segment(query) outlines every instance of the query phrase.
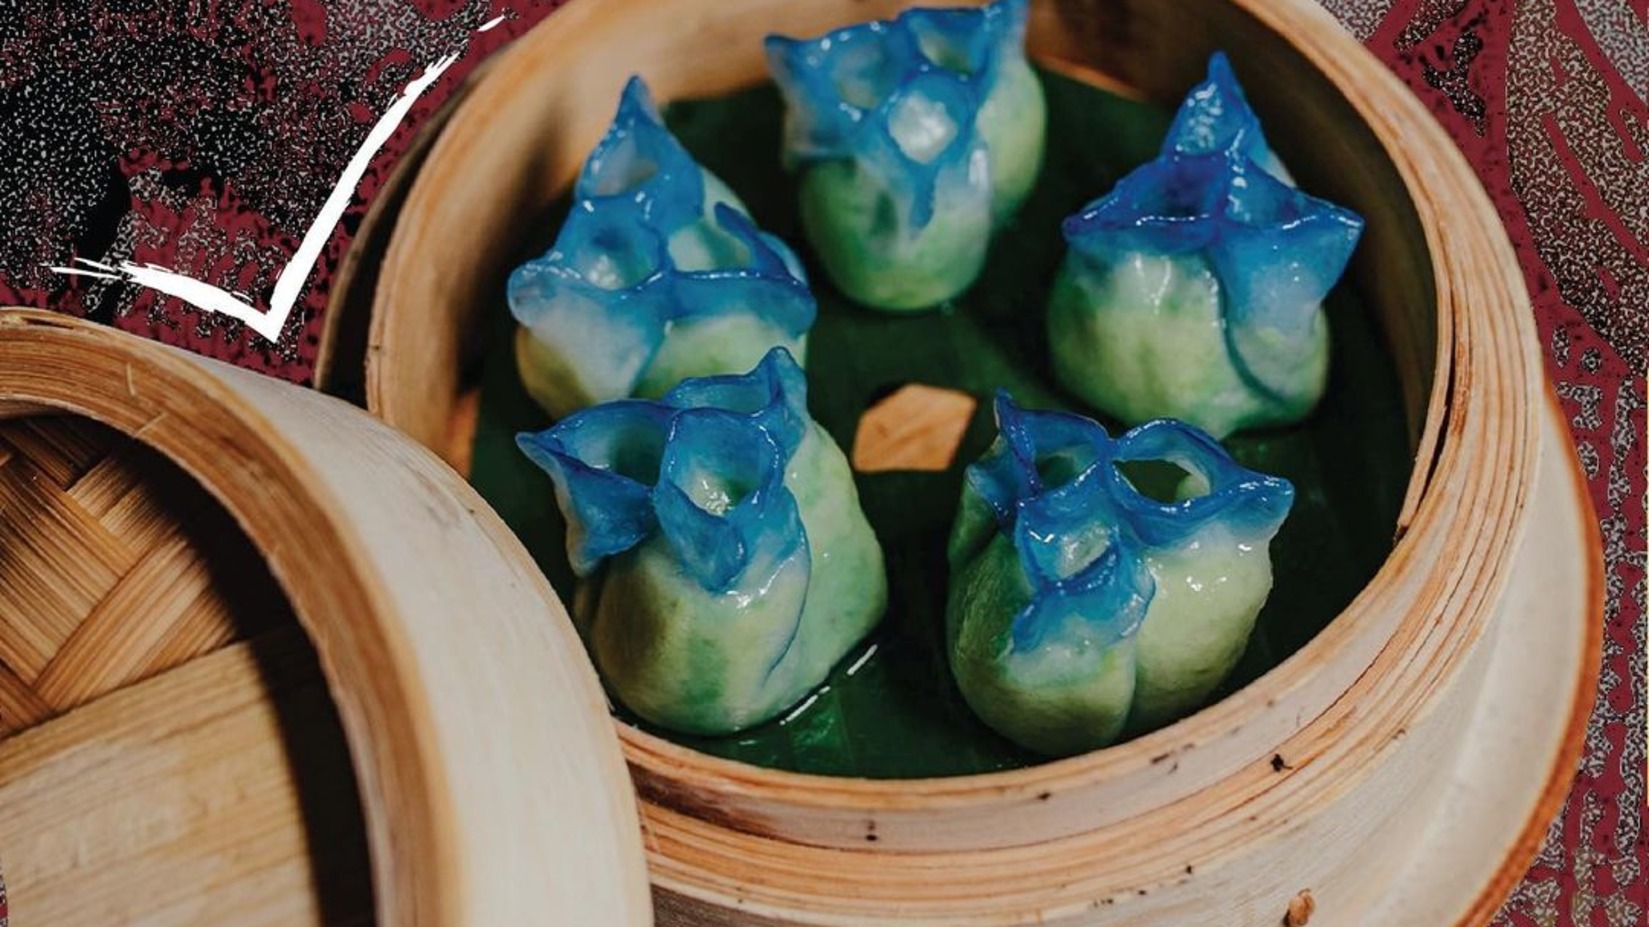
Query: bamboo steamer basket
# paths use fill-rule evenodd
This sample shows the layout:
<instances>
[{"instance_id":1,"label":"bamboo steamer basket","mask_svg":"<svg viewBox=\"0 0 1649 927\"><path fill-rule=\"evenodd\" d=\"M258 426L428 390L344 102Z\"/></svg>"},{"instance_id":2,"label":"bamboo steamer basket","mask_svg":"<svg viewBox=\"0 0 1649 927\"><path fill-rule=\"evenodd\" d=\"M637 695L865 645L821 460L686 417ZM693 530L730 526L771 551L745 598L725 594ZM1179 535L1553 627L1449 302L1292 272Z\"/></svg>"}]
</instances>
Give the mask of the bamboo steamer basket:
<instances>
[{"instance_id":1,"label":"bamboo steamer basket","mask_svg":"<svg viewBox=\"0 0 1649 927\"><path fill-rule=\"evenodd\" d=\"M932 780L872 781L793 774L712 758L619 723L615 728L637 788L660 923L676 925L1276 924L1309 887L1323 923L1356 924L1404 861L1398 848L1419 840L1476 707L1541 453L1541 368L1522 276L1493 208L1451 143L1402 85L1310 0L1049 0L1033 3L1029 48L1040 64L1121 92L1170 104L1199 79L1213 49L1229 52L1274 145L1306 190L1362 211L1369 224L1351 275L1384 331L1403 387L1415 463L1390 559L1360 596L1309 645L1241 692L1167 728L1110 749L1012 772ZM564 191L607 121L623 80L639 72L660 100L723 94L766 79L760 37L772 31L806 35L900 10L898 0L583 0L560 11L494 60L456 108L411 183L380 268L365 356L369 409L464 470L474 425L476 334L538 212Z\"/></svg>"},{"instance_id":2,"label":"bamboo steamer basket","mask_svg":"<svg viewBox=\"0 0 1649 927\"><path fill-rule=\"evenodd\" d=\"M67 317L25 310L0 310L0 839L14 914L55 927L208 924L218 927L372 923L418 925L542 925L546 910L580 924L651 924L634 802L596 680L561 608L521 547L465 483L431 455L358 410L331 398Z\"/></svg>"}]
</instances>

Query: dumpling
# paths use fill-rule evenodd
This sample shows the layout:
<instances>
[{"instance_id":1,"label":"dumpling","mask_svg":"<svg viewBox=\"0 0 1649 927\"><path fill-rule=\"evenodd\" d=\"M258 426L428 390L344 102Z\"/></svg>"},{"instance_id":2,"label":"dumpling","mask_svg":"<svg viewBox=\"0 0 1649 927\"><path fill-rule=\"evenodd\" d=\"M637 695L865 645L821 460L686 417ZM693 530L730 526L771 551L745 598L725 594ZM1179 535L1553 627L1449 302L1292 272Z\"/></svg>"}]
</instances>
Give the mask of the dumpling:
<instances>
[{"instance_id":1,"label":"dumpling","mask_svg":"<svg viewBox=\"0 0 1649 927\"><path fill-rule=\"evenodd\" d=\"M770 67L787 103L784 160L800 173L800 212L805 231L829 276L844 293L866 305L891 310L920 310L956 296L971 284L982 268L992 229L1011 215L1029 193L1041 166L1047 114L1041 85L1023 54L1028 0L1001 0L977 9L910 9L894 20L865 23L807 41L774 36L766 39Z\"/></svg>"},{"instance_id":2,"label":"dumpling","mask_svg":"<svg viewBox=\"0 0 1649 927\"><path fill-rule=\"evenodd\" d=\"M1288 481L1243 469L1209 436L1176 420L1151 421L1113 440L1098 423L1075 414L1021 410L1003 393L995 406L1000 437L968 470L948 552L951 573L946 616L949 664L965 700L987 725L1028 749L1055 756L1088 751L1175 720L1201 706L1237 663L1271 587L1270 541L1290 511L1294 492ZM1183 470L1176 501L1164 502L1142 493L1117 466L1130 461L1166 461Z\"/></svg>"},{"instance_id":3,"label":"dumpling","mask_svg":"<svg viewBox=\"0 0 1649 927\"><path fill-rule=\"evenodd\" d=\"M568 524L567 550L579 583L573 615L598 669L616 698L642 718L674 731L723 735L766 721L801 700L877 624L886 606L887 588L882 552L860 506L848 463L833 439L807 415L805 376L784 348L775 348L748 374L687 379L658 401L626 400L602 404L572 415L546 431L517 438L523 451L550 474Z\"/></svg>"},{"instance_id":4,"label":"dumpling","mask_svg":"<svg viewBox=\"0 0 1649 927\"><path fill-rule=\"evenodd\" d=\"M629 80L613 123L587 159L573 190L574 205L550 252L517 268L510 276L506 295L519 327L516 345L518 368L530 395L556 419L594 403L635 396L656 398L686 377L746 371L775 346L783 346L799 360L805 357L806 335L815 320L816 306L796 255L779 239L756 228L736 196L719 179L699 166L662 123L640 78Z\"/></svg>"},{"instance_id":5,"label":"dumpling","mask_svg":"<svg viewBox=\"0 0 1649 927\"><path fill-rule=\"evenodd\" d=\"M1179 418L1222 438L1242 428L1292 423L1307 416L1327 386L1330 329L1321 302L1343 273L1364 225L1355 213L1297 191L1268 145L1223 56L1214 57L1207 82L1192 91L1177 116L1159 157L1124 177L1113 190L1065 221L1063 229L1069 249L1050 298L1047 324L1054 372L1063 385L1092 406L1129 424L1165 417Z\"/></svg>"}]
</instances>

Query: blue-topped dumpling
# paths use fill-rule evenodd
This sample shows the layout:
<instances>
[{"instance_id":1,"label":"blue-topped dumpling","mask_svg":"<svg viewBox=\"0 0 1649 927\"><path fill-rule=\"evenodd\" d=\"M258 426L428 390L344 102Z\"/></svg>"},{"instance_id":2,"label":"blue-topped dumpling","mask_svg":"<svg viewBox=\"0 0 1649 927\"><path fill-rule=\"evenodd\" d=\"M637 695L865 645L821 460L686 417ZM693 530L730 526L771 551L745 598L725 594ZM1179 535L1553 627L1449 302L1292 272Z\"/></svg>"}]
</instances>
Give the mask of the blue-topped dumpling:
<instances>
[{"instance_id":1,"label":"blue-topped dumpling","mask_svg":"<svg viewBox=\"0 0 1649 927\"><path fill-rule=\"evenodd\" d=\"M784 348L776 348L749 374L687 379L658 401L622 399L573 414L546 431L518 437L522 450L549 473L568 524L567 550L579 582L572 616L613 696L637 715L664 728L692 734L727 734L767 721L802 699L877 624L886 606L887 588L881 549L860 507L848 462L832 438L808 416L804 373Z\"/></svg>"},{"instance_id":2,"label":"blue-topped dumpling","mask_svg":"<svg viewBox=\"0 0 1649 927\"><path fill-rule=\"evenodd\" d=\"M756 228L736 196L722 181L701 167L662 123L640 78L629 80L613 123L586 161L573 189L573 207L550 252L517 268L510 276L506 295L519 327L516 346L518 367L527 390L544 409L557 418L594 403L635 396L656 398L686 377L746 371L777 345L801 359L817 309L796 256L781 240Z\"/></svg>"},{"instance_id":3,"label":"blue-topped dumpling","mask_svg":"<svg viewBox=\"0 0 1649 927\"><path fill-rule=\"evenodd\" d=\"M1041 85L1023 54L1028 0L999 0L980 8L907 10L895 20L867 22L808 41L771 36L766 43L770 67L787 104L784 161L800 174L800 212L806 234L835 285L859 302L887 310L915 310L935 305L964 291L980 273L993 228L1011 215L1029 193L1041 166L1047 115Z\"/></svg>"},{"instance_id":4,"label":"blue-topped dumpling","mask_svg":"<svg viewBox=\"0 0 1649 927\"><path fill-rule=\"evenodd\" d=\"M1321 302L1343 273L1364 225L1355 213L1296 190L1267 142L1223 55L1214 56L1207 81L1192 91L1178 113L1159 157L1124 177L1113 190L1065 221L1063 230L1069 249L1050 298L1048 326L1054 373L1066 387L1096 408L1130 424L1167 416L1182 419L1222 438L1242 428L1292 423L1308 415L1327 386L1330 329Z\"/></svg>"},{"instance_id":5,"label":"blue-topped dumpling","mask_svg":"<svg viewBox=\"0 0 1649 927\"><path fill-rule=\"evenodd\" d=\"M1238 466L1210 436L1175 420L1153 420L1113 440L1097 422L1071 413L1023 411L1004 394L997 399L998 439L966 472L962 500L949 544L950 582L946 618L949 661L960 690L977 715L997 732L1034 751L1057 757L1087 751L1176 720L1201 706L1240 659L1272 583L1269 543L1290 511L1294 492L1289 482ZM1161 501L1139 490L1118 464L1162 460L1184 471L1173 501Z\"/></svg>"}]
</instances>

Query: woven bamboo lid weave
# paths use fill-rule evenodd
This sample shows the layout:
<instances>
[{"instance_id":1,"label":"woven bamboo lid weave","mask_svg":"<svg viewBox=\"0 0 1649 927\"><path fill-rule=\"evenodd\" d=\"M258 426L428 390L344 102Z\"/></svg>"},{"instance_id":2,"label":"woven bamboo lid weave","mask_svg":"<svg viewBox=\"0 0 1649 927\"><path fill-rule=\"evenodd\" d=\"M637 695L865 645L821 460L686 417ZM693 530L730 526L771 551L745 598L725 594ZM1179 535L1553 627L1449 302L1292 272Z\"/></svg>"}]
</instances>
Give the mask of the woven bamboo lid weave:
<instances>
[{"instance_id":1,"label":"woven bamboo lid weave","mask_svg":"<svg viewBox=\"0 0 1649 927\"><path fill-rule=\"evenodd\" d=\"M518 543L456 474L397 433L337 400L78 320L27 310L0 310L0 714L0 846L18 919L56 926L354 924L437 924L533 925L556 922L637 927L652 921L634 800L597 682L561 607Z\"/></svg>"},{"instance_id":2,"label":"woven bamboo lid weave","mask_svg":"<svg viewBox=\"0 0 1649 927\"><path fill-rule=\"evenodd\" d=\"M42 417L0 422L0 616L0 736L27 729L104 695L176 667L237 640L245 640L294 621L278 588L228 517L214 506L201 505L200 494L180 471L146 447L94 422L70 417Z\"/></svg>"},{"instance_id":3,"label":"woven bamboo lid weave","mask_svg":"<svg viewBox=\"0 0 1649 927\"><path fill-rule=\"evenodd\" d=\"M0 841L20 918L61 927L102 927L123 922L182 923L208 911L216 924L353 924L370 920L372 895L361 812L345 742L312 651L265 564L228 515L175 466L143 444L84 418L44 416L0 421ZM223 865L224 846L232 846L235 859Z\"/></svg>"}]
</instances>

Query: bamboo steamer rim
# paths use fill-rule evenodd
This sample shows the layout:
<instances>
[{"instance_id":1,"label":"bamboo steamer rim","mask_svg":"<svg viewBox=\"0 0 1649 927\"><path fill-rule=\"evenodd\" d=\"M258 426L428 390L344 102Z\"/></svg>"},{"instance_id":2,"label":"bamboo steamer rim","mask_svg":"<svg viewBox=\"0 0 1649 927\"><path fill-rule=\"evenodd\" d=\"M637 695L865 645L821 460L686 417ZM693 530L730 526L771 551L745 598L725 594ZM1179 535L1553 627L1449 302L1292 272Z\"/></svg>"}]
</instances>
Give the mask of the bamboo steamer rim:
<instances>
[{"instance_id":1,"label":"bamboo steamer rim","mask_svg":"<svg viewBox=\"0 0 1649 927\"><path fill-rule=\"evenodd\" d=\"M945 925L1018 924L1080 918L1083 913L1165 890L1195 893L1192 862L1199 880L1265 842L1290 841L1291 823L1309 818L1323 790L1313 787L1264 807L1266 789L1227 797L1230 804L1248 815L1227 814L1215 829L1200 823L1185 835L1168 828L1166 854L1151 841L1120 839L1115 831L1007 850L912 855L845 853L729 833L667 808L648 808L654 881L674 924L693 924L703 911L733 908L760 918L749 923L863 926L883 922L863 909L894 903L912 925L945 910ZM1523 822L1504 843L1497 843L1491 873L1457 901L1453 927L1483 927L1534 859L1550 822L1564 803L1583 749L1601 661L1604 598L1602 549L1584 476L1574 456L1560 451L1542 464L1558 471L1556 478L1544 478L1548 493L1561 487L1562 497L1547 496L1546 505L1570 508L1580 550L1572 556L1582 576L1584 612L1568 621L1581 627L1577 670L1564 675L1571 688L1563 693L1556 742L1542 741L1540 784L1529 805L1515 807ZM1544 408L1549 434L1563 435L1565 415L1549 390ZM1388 750L1400 749L1406 727L1388 728L1372 737ZM1177 855L1213 835L1219 851L1196 856ZM1136 865L1139 852L1164 854L1173 865ZM1356 802L1344 793L1345 778L1337 777L1340 805ZM1434 755L1422 747L1410 751L1429 764ZM1434 736L1454 737L1454 729L1433 726ZM1119 846L1114 858L1103 854L1108 840ZM1275 791L1287 790L1298 772L1292 772ZM1437 692L1419 696L1435 710ZM1164 920L1125 920L1117 923L1157 924ZM1473 706L1476 692L1467 692L1464 704ZM1441 861L1436 851L1426 851L1429 862ZM1379 884L1379 873L1358 874ZM1333 923L1348 923L1339 909ZM1312 757L1308 764L1322 766L1323 757ZM1383 890L1404 891L1399 882Z\"/></svg>"},{"instance_id":2,"label":"bamboo steamer rim","mask_svg":"<svg viewBox=\"0 0 1649 927\"><path fill-rule=\"evenodd\" d=\"M1486 883L1454 927L1482 927L1489 924L1536 859L1552 822L1557 818L1567 800L1585 754L1590 718L1595 706L1602 666L1606 618L1605 561L1601 534L1589 530L1583 533L1584 559L1588 565L1585 598L1590 607L1580 621L1586 630L1586 642L1582 649L1583 664L1569 705L1561 744L1547 773L1540 795L1490 882ZM1590 526L1598 522L1585 473L1581 470L1579 460L1566 446L1550 450L1566 470L1571 498L1579 510L1581 523ZM1551 420L1561 422L1566 418L1555 390L1549 384L1545 390L1545 408Z\"/></svg>"},{"instance_id":3,"label":"bamboo steamer rim","mask_svg":"<svg viewBox=\"0 0 1649 927\"><path fill-rule=\"evenodd\" d=\"M1520 533L1538 447L1539 356L1521 273L1492 206L1449 139L1398 80L1311 0L1231 0L1221 15L1246 17L1275 40L1289 42L1370 127L1413 200L1435 276L1437 338L1434 371L1396 546L1376 577L1322 633L1262 678L1189 718L1114 748L1013 771L934 779L864 780L779 771L712 757L619 723L618 732L653 823L662 803L749 833L808 841L819 837L791 832L770 818L775 809L815 809L845 819L858 814L943 811L1034 801L1101 782L1148 775L1164 760L1227 736L1297 698L1313 704L1312 717L1266 720L1275 729L1303 729L1318 718L1359 674L1331 683L1326 667L1355 663L1365 668L1403 626L1416 633L1423 616L1434 617L1452 637L1434 672L1446 673L1481 634ZM436 446L447 436L419 410L429 383L402 382L417 366L405 358L438 350L422 340L420 313L394 310L410 303L465 317L463 286L423 264L443 229L442 197L464 170L490 174L488 120L563 59L590 66L579 49L593 34L609 40L646 20L702 24L714 17L697 0L585 0L556 13L496 59L437 140L400 216L375 301L367 363L369 408L389 422ZM723 92L741 83L722 72L704 78L651 62L640 70L662 73L675 91L651 80L661 100L687 88L696 93ZM1040 57L1061 52L1048 3L1033 13L1032 52ZM875 2L852 7L855 19L885 15L903 3ZM577 163L562 156L550 185L569 183ZM600 126L587 120L575 129L592 141ZM553 160L546 155L533 168L542 175Z\"/></svg>"},{"instance_id":4,"label":"bamboo steamer rim","mask_svg":"<svg viewBox=\"0 0 1649 927\"><path fill-rule=\"evenodd\" d=\"M643 926L652 920L631 792L604 728L604 702L575 638L565 633L558 603L512 535L463 481L405 438L338 400L66 315L0 306L0 418L66 413L100 422L155 449L219 501L260 551L313 643L346 732L362 792L379 920L397 924L537 924L544 910L568 910L602 923ZM429 583L409 593L397 589L386 564L432 543L460 558L489 547L499 566L482 565L516 609L492 619L489 639L462 634L452 596L437 588L462 576L459 568L419 566ZM352 479L377 481L394 500L418 491L418 505L406 507L424 537L366 535L362 513L385 509L386 497L343 496ZM556 720L554 732L523 727L505 704L537 693ZM583 880L514 878L525 867L552 860L584 874ZM550 780L585 792L547 803L529 784ZM497 677L455 684L453 675L478 662L497 665ZM452 712L492 712L492 724L476 726ZM431 645L455 667L447 671L430 660ZM310 447L287 440L298 422Z\"/></svg>"}]
</instances>

